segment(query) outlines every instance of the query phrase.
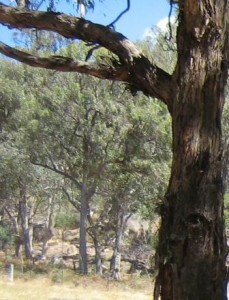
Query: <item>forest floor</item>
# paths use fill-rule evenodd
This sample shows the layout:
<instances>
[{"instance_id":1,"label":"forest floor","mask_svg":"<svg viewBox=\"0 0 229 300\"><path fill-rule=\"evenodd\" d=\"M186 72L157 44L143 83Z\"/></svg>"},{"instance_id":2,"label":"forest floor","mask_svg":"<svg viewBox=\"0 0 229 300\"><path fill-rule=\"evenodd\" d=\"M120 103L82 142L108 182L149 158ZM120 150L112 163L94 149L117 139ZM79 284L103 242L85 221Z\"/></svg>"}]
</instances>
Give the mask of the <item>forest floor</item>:
<instances>
[{"instance_id":1,"label":"forest floor","mask_svg":"<svg viewBox=\"0 0 229 300\"><path fill-rule=\"evenodd\" d=\"M38 275L35 276L27 274L14 279L14 281L10 282L5 275L1 274L0 281L0 300L108 300L130 300L134 299L143 300L147 300L152 299L153 287L152 278L147 277L131 276L123 278L123 280L119 282L111 281L95 276L80 276L70 272L59 270L59 273L52 273L52 276Z\"/></svg>"}]
</instances>

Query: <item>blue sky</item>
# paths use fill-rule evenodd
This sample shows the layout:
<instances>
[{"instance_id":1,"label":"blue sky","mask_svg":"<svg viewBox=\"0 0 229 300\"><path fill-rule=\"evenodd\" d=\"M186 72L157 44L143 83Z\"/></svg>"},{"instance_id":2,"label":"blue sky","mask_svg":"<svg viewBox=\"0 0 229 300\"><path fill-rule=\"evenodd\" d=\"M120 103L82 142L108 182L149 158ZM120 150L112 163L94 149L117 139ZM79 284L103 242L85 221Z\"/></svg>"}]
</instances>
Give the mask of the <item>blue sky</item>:
<instances>
[{"instance_id":1,"label":"blue sky","mask_svg":"<svg viewBox=\"0 0 229 300\"><path fill-rule=\"evenodd\" d=\"M122 33L130 39L134 41L142 38L145 31L151 27L157 25L160 20L166 18L169 13L169 8L168 1L164 0L131 0L131 6L129 11L116 23L115 27L116 31L118 31ZM105 0L96 5L94 12L90 12L86 15L86 19L89 19L94 22L99 23L106 25L112 22L126 6L126 0ZM7 43L12 44L12 31L7 30L4 26L0 26L0 41ZM77 15L76 9L62 4L58 10L69 13L73 15ZM5 0L4 3L9 4L9 1ZM67 3L63 0L58 3ZM94 1L97 3L99 1Z\"/></svg>"},{"instance_id":2,"label":"blue sky","mask_svg":"<svg viewBox=\"0 0 229 300\"><path fill-rule=\"evenodd\" d=\"M133 40L139 39L143 36L145 29L157 24L160 20L168 16L169 12L169 8L168 1L164 0L131 0L131 5L130 9L116 24L115 29L122 33L130 39ZM126 0L105 0L94 12L94 14L90 14L88 15L93 21L100 22L104 24L108 24L115 19L118 14L126 7Z\"/></svg>"}]
</instances>

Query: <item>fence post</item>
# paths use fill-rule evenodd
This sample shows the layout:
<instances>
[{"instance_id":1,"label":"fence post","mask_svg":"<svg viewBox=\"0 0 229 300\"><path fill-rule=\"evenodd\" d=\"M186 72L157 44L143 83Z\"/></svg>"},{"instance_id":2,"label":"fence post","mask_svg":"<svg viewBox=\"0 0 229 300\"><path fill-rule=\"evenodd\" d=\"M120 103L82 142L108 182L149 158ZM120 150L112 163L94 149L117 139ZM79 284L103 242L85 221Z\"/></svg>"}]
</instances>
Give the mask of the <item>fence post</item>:
<instances>
[{"instance_id":1,"label":"fence post","mask_svg":"<svg viewBox=\"0 0 229 300\"><path fill-rule=\"evenodd\" d=\"M8 271L7 269L8 273L8 280L11 282L15 281L14 280L14 264L10 263L8 266Z\"/></svg>"}]
</instances>

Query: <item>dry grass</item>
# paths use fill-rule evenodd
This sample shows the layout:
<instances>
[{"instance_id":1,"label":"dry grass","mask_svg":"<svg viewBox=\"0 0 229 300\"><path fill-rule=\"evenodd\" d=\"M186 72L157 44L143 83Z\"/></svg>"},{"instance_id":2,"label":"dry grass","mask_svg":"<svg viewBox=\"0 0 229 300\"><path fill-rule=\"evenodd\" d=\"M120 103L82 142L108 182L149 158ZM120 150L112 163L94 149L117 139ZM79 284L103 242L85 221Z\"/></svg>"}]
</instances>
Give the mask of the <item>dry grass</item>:
<instances>
[{"instance_id":1,"label":"dry grass","mask_svg":"<svg viewBox=\"0 0 229 300\"><path fill-rule=\"evenodd\" d=\"M12 283L6 280L7 278L2 277L0 281L0 300L108 300L129 300L133 299L142 300L148 300L152 299L152 279L147 278L133 277L127 278L121 282L108 281L95 276L84 277L71 274L67 274L72 278L63 277L63 283L53 283L53 278L40 276L33 278L21 278L15 279Z\"/></svg>"}]
</instances>

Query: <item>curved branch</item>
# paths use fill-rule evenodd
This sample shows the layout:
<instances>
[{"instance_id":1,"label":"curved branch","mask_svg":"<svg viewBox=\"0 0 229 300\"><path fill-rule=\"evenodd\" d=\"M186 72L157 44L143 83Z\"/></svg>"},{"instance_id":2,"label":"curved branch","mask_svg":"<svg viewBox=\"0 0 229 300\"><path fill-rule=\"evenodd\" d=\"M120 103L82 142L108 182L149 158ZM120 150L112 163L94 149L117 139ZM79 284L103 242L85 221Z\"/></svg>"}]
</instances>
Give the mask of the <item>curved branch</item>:
<instances>
[{"instance_id":1,"label":"curved branch","mask_svg":"<svg viewBox=\"0 0 229 300\"><path fill-rule=\"evenodd\" d=\"M18 29L34 29L50 31L58 33L64 37L70 39L79 39L89 43L98 44L106 48L115 54L119 56L122 61L128 62L132 61L133 57L139 56L140 52L133 43L128 40L125 36L120 33L115 32L112 28L98 24L93 23L84 19L71 16L61 13L54 12L32 11L24 10L26 9L13 8L0 3L0 23Z\"/></svg>"},{"instance_id":2,"label":"curved branch","mask_svg":"<svg viewBox=\"0 0 229 300\"><path fill-rule=\"evenodd\" d=\"M170 75L158 68L154 70L148 59L142 56L136 61L135 59L132 67L118 65L117 67L106 65L94 65L86 62L76 61L72 58L60 56L52 56L48 58L36 56L16 49L0 42L0 53L21 62L31 66L65 72L76 72L94 76L101 79L108 79L128 83L134 91L142 91L148 95L157 97L166 103L170 108L169 101L172 89L170 84L171 80Z\"/></svg>"},{"instance_id":3,"label":"curved branch","mask_svg":"<svg viewBox=\"0 0 229 300\"><path fill-rule=\"evenodd\" d=\"M77 181L74 176L72 176L69 174L57 168L55 165L51 166L47 165L47 164L35 161L31 159L30 160L33 165L39 166L54 172L72 181L80 191L82 188L82 184Z\"/></svg>"},{"instance_id":4,"label":"curved branch","mask_svg":"<svg viewBox=\"0 0 229 300\"><path fill-rule=\"evenodd\" d=\"M107 79L119 81L129 82L129 76L127 67L120 67L116 69L111 66L105 65L101 65L97 66L89 63L79 61L75 61L74 59L68 57L60 56L52 56L48 58L36 56L16 49L9 46L5 44L0 42L0 53L1 53L9 57L33 67L43 68L65 72L76 72L91 75L95 77L103 79Z\"/></svg>"},{"instance_id":5,"label":"curved branch","mask_svg":"<svg viewBox=\"0 0 229 300\"><path fill-rule=\"evenodd\" d=\"M67 38L72 39L79 39L83 41L100 45L111 51L119 57L119 63L117 67L105 66L96 67L83 62L75 62L70 58L57 57L45 58L40 58L19 52L2 44L1 49L2 53L28 64L33 66L63 71L74 71L89 74L100 78L104 78L122 81L128 83L133 91L141 91L150 96L156 97L164 102L168 107L170 111L172 107L172 99L174 99L174 86L172 76L167 73L150 62L133 43L121 34L116 32L112 29L102 25L93 23L83 19L66 15L61 13L49 12L28 11L24 9L13 8L0 3L0 23L19 29L33 29L51 31L58 33Z\"/></svg>"},{"instance_id":6,"label":"curved branch","mask_svg":"<svg viewBox=\"0 0 229 300\"><path fill-rule=\"evenodd\" d=\"M80 203L77 203L73 200L72 199L67 190L63 187L62 190L66 196L68 200L73 206L74 207L79 211L80 209Z\"/></svg>"}]
</instances>

